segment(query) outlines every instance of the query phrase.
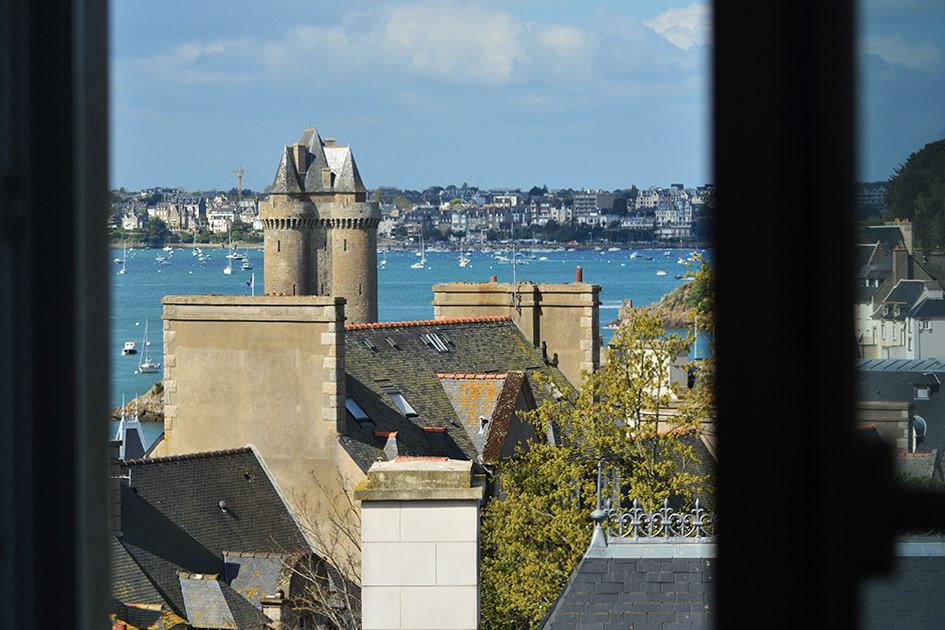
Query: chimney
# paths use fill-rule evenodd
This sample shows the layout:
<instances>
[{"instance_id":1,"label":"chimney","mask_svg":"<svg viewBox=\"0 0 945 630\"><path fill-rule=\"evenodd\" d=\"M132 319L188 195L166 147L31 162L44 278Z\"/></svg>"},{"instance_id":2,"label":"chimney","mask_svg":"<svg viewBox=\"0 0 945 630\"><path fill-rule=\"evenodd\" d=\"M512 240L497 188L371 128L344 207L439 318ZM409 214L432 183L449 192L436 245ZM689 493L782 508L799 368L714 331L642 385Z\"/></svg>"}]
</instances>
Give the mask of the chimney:
<instances>
[{"instance_id":1,"label":"chimney","mask_svg":"<svg viewBox=\"0 0 945 630\"><path fill-rule=\"evenodd\" d=\"M323 142L325 147L333 147L337 144L335 138L325 138Z\"/></svg>"},{"instance_id":2,"label":"chimney","mask_svg":"<svg viewBox=\"0 0 945 630\"><path fill-rule=\"evenodd\" d=\"M583 281L583 272L582 267L578 266L576 269L576 275L575 282L578 283L582 283Z\"/></svg>"},{"instance_id":3,"label":"chimney","mask_svg":"<svg viewBox=\"0 0 945 630\"><path fill-rule=\"evenodd\" d=\"M393 461L375 462L355 491L355 498L361 502L362 572L362 627L366 630L397 628L404 630L435 628L478 628L480 623L479 538L480 503L485 485L472 475L472 462L430 457L419 458L401 457Z\"/></svg>"},{"instance_id":4,"label":"chimney","mask_svg":"<svg viewBox=\"0 0 945 630\"><path fill-rule=\"evenodd\" d=\"M325 189L331 189L332 185L332 174L330 168L322 168L322 187Z\"/></svg>"},{"instance_id":5,"label":"chimney","mask_svg":"<svg viewBox=\"0 0 945 630\"><path fill-rule=\"evenodd\" d=\"M893 276L896 281L904 279L913 279L913 270L912 259L907 248L898 247L892 251L893 259Z\"/></svg>"},{"instance_id":6,"label":"chimney","mask_svg":"<svg viewBox=\"0 0 945 630\"><path fill-rule=\"evenodd\" d=\"M296 167L296 172L301 175L305 174L307 167L307 149L302 143L296 143L293 147L293 156Z\"/></svg>"}]
</instances>

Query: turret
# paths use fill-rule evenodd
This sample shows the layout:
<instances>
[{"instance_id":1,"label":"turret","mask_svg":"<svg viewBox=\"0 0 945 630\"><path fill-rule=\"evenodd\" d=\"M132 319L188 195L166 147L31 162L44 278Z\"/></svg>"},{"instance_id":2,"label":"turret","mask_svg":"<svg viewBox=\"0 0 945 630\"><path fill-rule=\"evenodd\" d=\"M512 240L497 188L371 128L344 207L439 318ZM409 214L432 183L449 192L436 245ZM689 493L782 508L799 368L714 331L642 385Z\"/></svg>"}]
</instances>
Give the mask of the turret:
<instances>
[{"instance_id":1,"label":"turret","mask_svg":"<svg viewBox=\"0 0 945 630\"><path fill-rule=\"evenodd\" d=\"M332 295L346 298L346 323L374 323L377 319L376 233L380 217L378 204L365 202L366 192L349 146L336 146L334 139L322 140L313 128L305 130L300 141L285 148L271 190L269 203L259 205L265 236L265 288L268 295Z\"/></svg>"}]
</instances>

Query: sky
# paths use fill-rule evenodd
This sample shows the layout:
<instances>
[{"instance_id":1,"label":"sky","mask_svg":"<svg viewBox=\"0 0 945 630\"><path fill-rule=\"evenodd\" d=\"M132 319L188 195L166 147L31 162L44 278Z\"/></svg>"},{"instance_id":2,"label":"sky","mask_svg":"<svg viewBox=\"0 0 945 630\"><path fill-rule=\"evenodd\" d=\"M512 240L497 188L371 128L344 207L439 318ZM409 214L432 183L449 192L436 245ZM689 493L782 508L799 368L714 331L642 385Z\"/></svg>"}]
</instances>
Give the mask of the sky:
<instances>
[{"instance_id":1,"label":"sky","mask_svg":"<svg viewBox=\"0 0 945 630\"><path fill-rule=\"evenodd\" d=\"M243 168L243 187L261 191L272 182L284 146L298 141L306 127L316 126L320 135L351 147L365 185L418 189L467 183L482 188L614 189L682 184L693 187L712 182L710 116L711 4L636 0L603 3L566 0L401 1L352 0L342 3L284 0L263 3L240 0L164 1L122 0L112 3L110 46L111 187L135 190L156 186L227 190L237 185L236 169ZM861 6L859 57L860 180L884 180L912 153L945 133L945 0L868 0Z\"/></svg>"}]
</instances>

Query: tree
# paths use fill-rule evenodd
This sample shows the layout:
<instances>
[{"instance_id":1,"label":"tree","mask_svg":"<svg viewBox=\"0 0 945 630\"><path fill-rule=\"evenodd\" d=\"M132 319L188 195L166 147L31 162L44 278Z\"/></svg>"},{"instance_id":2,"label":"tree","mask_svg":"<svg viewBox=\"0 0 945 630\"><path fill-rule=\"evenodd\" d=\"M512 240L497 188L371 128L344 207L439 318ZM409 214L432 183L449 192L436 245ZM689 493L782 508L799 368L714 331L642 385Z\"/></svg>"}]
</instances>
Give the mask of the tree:
<instances>
[{"instance_id":1,"label":"tree","mask_svg":"<svg viewBox=\"0 0 945 630\"><path fill-rule=\"evenodd\" d=\"M396 196L393 200L392 204L402 210L410 208L413 204L409 200L402 196Z\"/></svg>"},{"instance_id":2,"label":"tree","mask_svg":"<svg viewBox=\"0 0 945 630\"><path fill-rule=\"evenodd\" d=\"M361 563L360 508L349 485L338 472L335 484L341 493L332 493L320 479L314 478L319 491L312 501L305 495L294 497L294 502L300 506L297 519L300 529L313 546L318 557L312 561L293 564L291 569L304 583L304 591L293 599L293 611L297 617L313 619L317 627L328 627L340 630L356 630L361 628Z\"/></svg>"},{"instance_id":3,"label":"tree","mask_svg":"<svg viewBox=\"0 0 945 630\"><path fill-rule=\"evenodd\" d=\"M682 364L692 338L666 333L659 317L635 308L611 341L607 364L595 373L587 374L579 390L559 391L546 381L541 385L552 394L540 407L524 416L536 426L537 435L560 434L560 445L541 439L518 449L516 456L503 464L494 477L503 497L492 501L484 508L482 534L483 628L536 628L585 552L593 528L589 516L596 499L594 474L598 461L604 461L613 480L606 497L613 504L628 504L634 499L651 512L668 499L676 508L689 507L697 496L711 498L711 481L699 474L693 441L704 422L714 417L714 368L710 359L687 365L695 377L681 386L670 384L670 366ZM693 298L699 309L709 309L713 303L711 269L703 262L694 281L706 289ZM712 325L712 314L706 310L700 319L700 330Z\"/></svg>"},{"instance_id":4,"label":"tree","mask_svg":"<svg viewBox=\"0 0 945 630\"><path fill-rule=\"evenodd\" d=\"M945 139L929 144L911 155L904 164L898 167L888 183L885 197L883 217L887 220L905 219L913 222L915 238L920 246L926 249L945 247L945 156Z\"/></svg>"},{"instance_id":5,"label":"tree","mask_svg":"<svg viewBox=\"0 0 945 630\"><path fill-rule=\"evenodd\" d=\"M155 246L160 245L174 237L173 233L161 219L153 218L150 222L147 229L147 241L150 246Z\"/></svg>"}]
</instances>

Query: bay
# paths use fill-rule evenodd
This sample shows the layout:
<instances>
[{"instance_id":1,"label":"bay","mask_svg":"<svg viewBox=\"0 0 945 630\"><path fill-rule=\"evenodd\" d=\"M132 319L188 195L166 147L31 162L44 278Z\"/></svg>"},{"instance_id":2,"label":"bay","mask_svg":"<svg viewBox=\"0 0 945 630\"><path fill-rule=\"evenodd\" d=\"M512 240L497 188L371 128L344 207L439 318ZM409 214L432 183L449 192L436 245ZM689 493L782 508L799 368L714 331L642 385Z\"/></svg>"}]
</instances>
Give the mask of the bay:
<instances>
[{"instance_id":1,"label":"bay","mask_svg":"<svg viewBox=\"0 0 945 630\"><path fill-rule=\"evenodd\" d=\"M497 259L498 255L511 257L511 252L477 251L467 255L471 263L466 267L458 266L459 251L426 251L427 268L411 269L419 259L414 251L378 252L378 308L380 321L411 321L433 319L433 285L452 281L487 282L493 274L501 282L523 281L559 283L574 282L577 267L582 267L584 282L601 285L600 331L606 343L613 333L605 326L617 318L618 310L626 298L638 306L652 303L683 282L674 277L689 270L678 261L688 258L692 250L664 249L651 250L539 249L516 252L516 259L526 263L513 265ZM251 295L250 281L253 277L256 295L264 294L263 253L261 249L245 250L253 266L252 270L242 271L239 260L234 262L232 275L224 274L226 249L205 249L211 259L202 263L188 248L167 252L157 249L141 249L128 252L125 274L119 274L120 265L115 263L110 281L111 297L110 313L112 356L110 385L112 406L120 406L123 395L128 401L146 392L163 377L163 369L156 373L142 374L136 369L144 351L145 324L149 323L149 356L163 365L162 316L161 298L167 295ZM125 341L135 341L140 354L122 357L121 350ZM114 257L120 257L122 250L112 250ZM159 255L168 257L163 263L158 260Z\"/></svg>"}]
</instances>

